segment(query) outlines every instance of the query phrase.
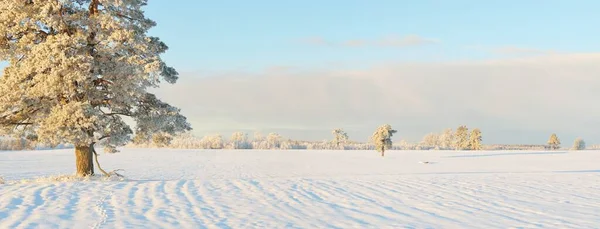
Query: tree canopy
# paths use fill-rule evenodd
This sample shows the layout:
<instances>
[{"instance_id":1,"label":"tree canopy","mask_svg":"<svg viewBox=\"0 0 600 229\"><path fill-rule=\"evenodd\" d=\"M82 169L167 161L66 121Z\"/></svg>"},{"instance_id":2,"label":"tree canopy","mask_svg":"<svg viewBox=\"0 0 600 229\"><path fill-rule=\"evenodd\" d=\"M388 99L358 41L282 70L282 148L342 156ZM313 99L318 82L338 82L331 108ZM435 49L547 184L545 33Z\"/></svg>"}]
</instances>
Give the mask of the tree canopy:
<instances>
[{"instance_id":1,"label":"tree canopy","mask_svg":"<svg viewBox=\"0 0 600 229\"><path fill-rule=\"evenodd\" d=\"M76 145L88 145L102 141L109 147L121 146L130 140L133 131L122 117L129 116L136 122L135 131L142 136L150 137L155 132L173 133L191 129L185 117L180 114L180 110L160 100L153 94L147 92L147 88L158 87L161 82L175 83L179 76L175 69L166 65L159 55L169 48L159 38L148 36L146 31L155 26L155 22L145 17L142 9L147 0L97 0L41 1L6 0L0 2L0 60L8 62L0 81L0 132L20 136L29 135L42 142L51 144L70 143Z\"/></svg>"}]
</instances>

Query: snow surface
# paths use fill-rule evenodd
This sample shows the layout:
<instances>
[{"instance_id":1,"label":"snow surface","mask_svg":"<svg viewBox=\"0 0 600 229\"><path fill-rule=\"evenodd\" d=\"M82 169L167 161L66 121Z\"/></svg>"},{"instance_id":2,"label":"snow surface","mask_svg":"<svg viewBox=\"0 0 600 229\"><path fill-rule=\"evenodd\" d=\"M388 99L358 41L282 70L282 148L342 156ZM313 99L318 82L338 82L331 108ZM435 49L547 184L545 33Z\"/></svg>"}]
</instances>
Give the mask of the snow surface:
<instances>
[{"instance_id":1,"label":"snow surface","mask_svg":"<svg viewBox=\"0 0 600 229\"><path fill-rule=\"evenodd\" d=\"M0 152L0 176L6 180L6 184L0 184L0 228L297 228L598 228L600 224L600 151L512 152L388 151L383 159L376 151L294 151L125 149L119 154L101 154L100 161L105 169L124 169L127 179L122 181L98 179L90 181L77 181L61 175L74 173L74 156L72 150Z\"/></svg>"}]
</instances>

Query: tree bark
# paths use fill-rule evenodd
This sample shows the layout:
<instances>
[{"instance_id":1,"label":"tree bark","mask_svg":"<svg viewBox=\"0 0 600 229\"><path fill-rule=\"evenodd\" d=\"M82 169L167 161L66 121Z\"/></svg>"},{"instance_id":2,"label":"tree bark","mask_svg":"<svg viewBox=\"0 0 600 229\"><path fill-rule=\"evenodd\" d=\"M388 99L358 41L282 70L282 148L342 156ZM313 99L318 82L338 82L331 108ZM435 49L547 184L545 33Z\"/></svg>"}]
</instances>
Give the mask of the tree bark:
<instances>
[{"instance_id":1,"label":"tree bark","mask_svg":"<svg viewBox=\"0 0 600 229\"><path fill-rule=\"evenodd\" d=\"M82 177L93 175L94 175L93 156L93 152L91 146L87 145L85 146L76 146L75 151L76 158L76 162L77 176Z\"/></svg>"},{"instance_id":2,"label":"tree bark","mask_svg":"<svg viewBox=\"0 0 600 229\"><path fill-rule=\"evenodd\" d=\"M385 147L385 141L383 138L381 141L381 156L384 157Z\"/></svg>"}]
</instances>

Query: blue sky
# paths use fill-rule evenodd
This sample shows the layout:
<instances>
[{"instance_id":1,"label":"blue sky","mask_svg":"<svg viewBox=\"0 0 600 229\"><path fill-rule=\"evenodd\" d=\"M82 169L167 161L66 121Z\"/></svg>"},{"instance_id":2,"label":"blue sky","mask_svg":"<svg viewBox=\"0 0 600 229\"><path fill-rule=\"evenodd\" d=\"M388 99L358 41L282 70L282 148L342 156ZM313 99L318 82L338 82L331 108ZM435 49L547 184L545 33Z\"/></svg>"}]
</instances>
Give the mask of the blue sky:
<instances>
[{"instance_id":1,"label":"blue sky","mask_svg":"<svg viewBox=\"0 0 600 229\"><path fill-rule=\"evenodd\" d=\"M600 50L600 32L595 28L599 19L596 10L600 8L600 1L569 1L547 0L511 1L441 0L403 1L386 0L376 1L340 0L274 1L209 1L181 0L177 2L150 0L146 9L148 16L158 22L158 26L151 33L160 36L172 49L163 57L181 71L230 71L235 70L256 71L275 66L322 67L334 64L366 67L386 61L437 61L493 58L500 55L490 50L511 46L522 49L549 50L564 52L587 52ZM374 41L392 37L402 38L411 34L426 39L435 39L436 43L403 47L378 46L348 47L340 45L318 45L311 41L320 40L338 44L353 40L367 40Z\"/></svg>"}]
</instances>

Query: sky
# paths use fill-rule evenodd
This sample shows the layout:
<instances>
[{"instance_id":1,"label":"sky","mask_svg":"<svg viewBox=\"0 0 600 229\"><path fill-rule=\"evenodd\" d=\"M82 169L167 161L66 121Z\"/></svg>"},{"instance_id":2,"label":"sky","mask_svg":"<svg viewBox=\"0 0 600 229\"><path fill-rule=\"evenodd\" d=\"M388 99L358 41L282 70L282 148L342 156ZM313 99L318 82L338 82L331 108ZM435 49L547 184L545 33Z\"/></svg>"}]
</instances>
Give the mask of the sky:
<instances>
[{"instance_id":1,"label":"sky","mask_svg":"<svg viewBox=\"0 0 600 229\"><path fill-rule=\"evenodd\" d=\"M418 142L425 134L463 125L482 129L484 144L545 144L551 134L556 133L567 146L577 137L583 137L589 144L600 143L600 108L594 105L600 100L600 33L598 29L600 1L588 0L508 0L504 1L444 0L400 1L395 0L215 1L182 0L174 1L150 0L145 9L147 16L158 23L149 34L160 37L171 49L161 57L180 72L180 81L174 85L165 84L154 92L170 103L181 108L190 121L196 135L221 134L227 137L234 131L246 131L251 137L256 130L264 133L275 132L292 139L317 140L332 139L331 129L343 128L354 141L366 141L379 125L389 124L398 131L392 140Z\"/></svg>"},{"instance_id":2,"label":"sky","mask_svg":"<svg viewBox=\"0 0 600 229\"><path fill-rule=\"evenodd\" d=\"M525 1L430 0L416 1L376 0L280 1L208 1L180 0L175 4L171 1L150 0L147 9L148 16L157 21L158 25L152 32L163 39L172 49L164 56L183 72L219 73L237 71L255 72L278 66L293 66L305 68L320 68L334 66L366 67L386 61L440 61L473 60L547 51L566 52L587 52L600 49L599 32L595 27L598 21L597 10L600 6L600 1L529 0Z\"/></svg>"},{"instance_id":3,"label":"sky","mask_svg":"<svg viewBox=\"0 0 600 229\"><path fill-rule=\"evenodd\" d=\"M420 141L423 135L462 125L482 129L484 142L490 144L545 144L551 134L556 132L565 144L570 144L577 137L583 137L589 143L600 143L599 119L600 110L595 104L600 98L600 66L600 30L596 29L600 18L595 9L600 9L600 1L566 1L546 0L512 1L438 0L408 1L383 0L361 1L356 0L302 1L197 1L193 0L167 1L150 0L146 9L147 15L159 24L150 33L164 40L171 49L162 57L182 74L176 85L165 85L156 92L171 103L181 108L198 135L219 134L227 136L234 131L277 133L293 139L319 140L330 139L332 128L344 128L353 140L366 141L378 125L389 124L398 130L394 140Z\"/></svg>"}]
</instances>

